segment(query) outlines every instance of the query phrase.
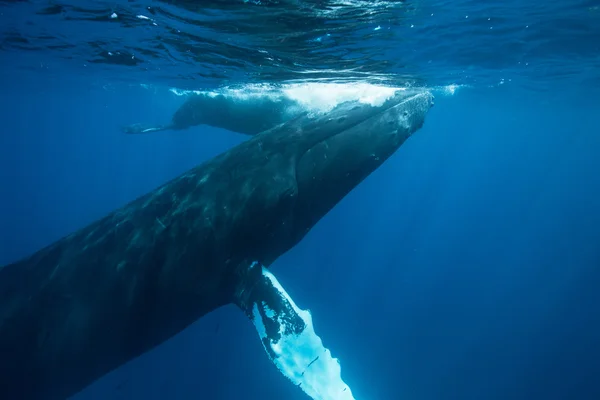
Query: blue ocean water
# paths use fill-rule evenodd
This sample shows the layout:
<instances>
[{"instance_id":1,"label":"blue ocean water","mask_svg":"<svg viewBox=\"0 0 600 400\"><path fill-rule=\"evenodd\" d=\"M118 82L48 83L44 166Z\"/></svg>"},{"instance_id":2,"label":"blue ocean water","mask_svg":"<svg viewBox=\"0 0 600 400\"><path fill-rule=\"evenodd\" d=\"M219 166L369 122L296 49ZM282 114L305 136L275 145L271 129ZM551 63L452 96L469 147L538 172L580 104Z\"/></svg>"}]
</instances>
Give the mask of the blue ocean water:
<instances>
[{"instance_id":1,"label":"blue ocean water","mask_svg":"<svg viewBox=\"0 0 600 400\"><path fill-rule=\"evenodd\" d=\"M342 365L342 374L357 399L600 399L600 291L599 131L600 99L600 3L596 1L527 2L423 1L418 2L286 1L144 1L132 2L0 1L0 113L2 124L0 139L0 265L12 262L89 223L203 161L247 139L242 135L201 125L176 134L124 135L119 127L137 121L167 122L184 100L168 89L205 89L253 84L332 82L350 85L357 81L393 86L422 86L433 89L437 100L422 129L324 218L300 244L278 260L271 269L300 306L311 310L318 332ZM103 378L74 399L303 399L307 396L281 376L266 357L252 325L234 306L228 306L203 318L177 337Z\"/></svg>"}]
</instances>

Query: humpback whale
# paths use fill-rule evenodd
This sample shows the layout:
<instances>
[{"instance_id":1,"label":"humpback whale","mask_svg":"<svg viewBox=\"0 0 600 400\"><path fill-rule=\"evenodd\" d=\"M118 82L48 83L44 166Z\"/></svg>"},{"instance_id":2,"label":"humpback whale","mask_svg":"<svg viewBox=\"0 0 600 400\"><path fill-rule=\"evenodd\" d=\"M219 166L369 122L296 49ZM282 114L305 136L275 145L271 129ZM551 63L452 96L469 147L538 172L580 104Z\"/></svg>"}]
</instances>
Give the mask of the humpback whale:
<instances>
[{"instance_id":1,"label":"humpback whale","mask_svg":"<svg viewBox=\"0 0 600 400\"><path fill-rule=\"evenodd\" d=\"M201 92L196 94L192 94L174 114L170 123L159 125L151 125L139 123L123 127L123 132L131 134L148 133L169 130L182 130L201 124L222 128L235 132L248 135L254 135L272 128L301 114L304 110L294 101L286 97L264 96L252 96L252 98L238 98L220 93Z\"/></svg>"},{"instance_id":2,"label":"humpback whale","mask_svg":"<svg viewBox=\"0 0 600 400\"><path fill-rule=\"evenodd\" d=\"M206 314L226 304L236 304L254 324L268 356L280 371L309 396L319 400L353 400L351 390L342 380L338 363L314 332L310 314L298 307L267 268L281 255L294 247L327 212L390 156L422 125L434 98L427 91L407 91L396 94L379 107L347 101L321 117L303 114L283 124L261 133L198 166L119 209L23 259L0 268L0 397L4 399L61 400L77 393L97 379L175 335Z\"/></svg>"}]
</instances>

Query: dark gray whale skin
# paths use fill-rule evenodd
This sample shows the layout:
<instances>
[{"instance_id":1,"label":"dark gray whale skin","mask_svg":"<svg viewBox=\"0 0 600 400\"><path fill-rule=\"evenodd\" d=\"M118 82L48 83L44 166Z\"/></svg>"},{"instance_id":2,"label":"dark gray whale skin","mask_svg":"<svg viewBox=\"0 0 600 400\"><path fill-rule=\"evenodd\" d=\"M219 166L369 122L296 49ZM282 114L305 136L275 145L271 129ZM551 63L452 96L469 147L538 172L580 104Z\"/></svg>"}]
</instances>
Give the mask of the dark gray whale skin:
<instances>
[{"instance_id":1,"label":"dark gray whale skin","mask_svg":"<svg viewBox=\"0 0 600 400\"><path fill-rule=\"evenodd\" d=\"M285 124L257 135L80 230L17 262L0 268L0 398L10 400L61 400L75 394L105 374L165 341L204 315L228 303L235 303L245 288L249 262L257 261L267 266L299 242L312 227L351 190L395 152L410 135L421 127L433 97L427 92L402 92L379 107L346 102L318 119L303 115Z\"/></svg>"}]
</instances>

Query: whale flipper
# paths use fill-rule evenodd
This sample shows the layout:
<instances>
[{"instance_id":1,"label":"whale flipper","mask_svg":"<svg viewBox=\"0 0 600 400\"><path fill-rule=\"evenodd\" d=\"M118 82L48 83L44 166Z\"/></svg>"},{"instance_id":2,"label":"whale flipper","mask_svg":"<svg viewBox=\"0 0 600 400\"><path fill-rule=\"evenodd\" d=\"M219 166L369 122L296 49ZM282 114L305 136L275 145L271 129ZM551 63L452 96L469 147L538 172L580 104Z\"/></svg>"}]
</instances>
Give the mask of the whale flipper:
<instances>
[{"instance_id":1,"label":"whale flipper","mask_svg":"<svg viewBox=\"0 0 600 400\"><path fill-rule=\"evenodd\" d=\"M134 134L149 133L168 130L174 129L173 128L172 124L164 125L151 125L139 123L128 125L122 128L123 132L129 134Z\"/></svg>"},{"instance_id":2,"label":"whale flipper","mask_svg":"<svg viewBox=\"0 0 600 400\"><path fill-rule=\"evenodd\" d=\"M254 262L249 265L241 282L236 291L236 303L252 321L256 328L266 351L271 360L280 371L284 375L314 400L354 400L351 390L341 378L341 368L338 360L332 357L331 352L323 346L321 339L315 333L310 312L299 308L277 280L274 275L258 262Z\"/></svg>"}]
</instances>

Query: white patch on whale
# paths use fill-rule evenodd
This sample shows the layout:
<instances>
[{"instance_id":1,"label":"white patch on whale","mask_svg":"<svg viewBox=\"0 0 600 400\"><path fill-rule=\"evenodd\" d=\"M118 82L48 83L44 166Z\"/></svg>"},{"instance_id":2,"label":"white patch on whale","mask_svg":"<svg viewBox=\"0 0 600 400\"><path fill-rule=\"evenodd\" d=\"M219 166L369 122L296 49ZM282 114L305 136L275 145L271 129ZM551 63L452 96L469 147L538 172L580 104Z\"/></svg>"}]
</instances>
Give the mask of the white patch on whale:
<instances>
[{"instance_id":1,"label":"white patch on whale","mask_svg":"<svg viewBox=\"0 0 600 400\"><path fill-rule=\"evenodd\" d=\"M254 303L252 309L253 316L252 320L267 352L278 369L285 376L314 400L354 400L351 390L341 377L341 367L338 359L332 357L330 350L324 347L321 338L315 333L310 312L299 308L274 276L265 268L257 263L253 266L262 268L262 275L268 279L277 292L292 308L305 324L304 328L298 333L293 332L286 319L290 315L278 314L264 301ZM266 325L275 322L279 328L278 332L280 337L274 340L268 337Z\"/></svg>"}]
</instances>

